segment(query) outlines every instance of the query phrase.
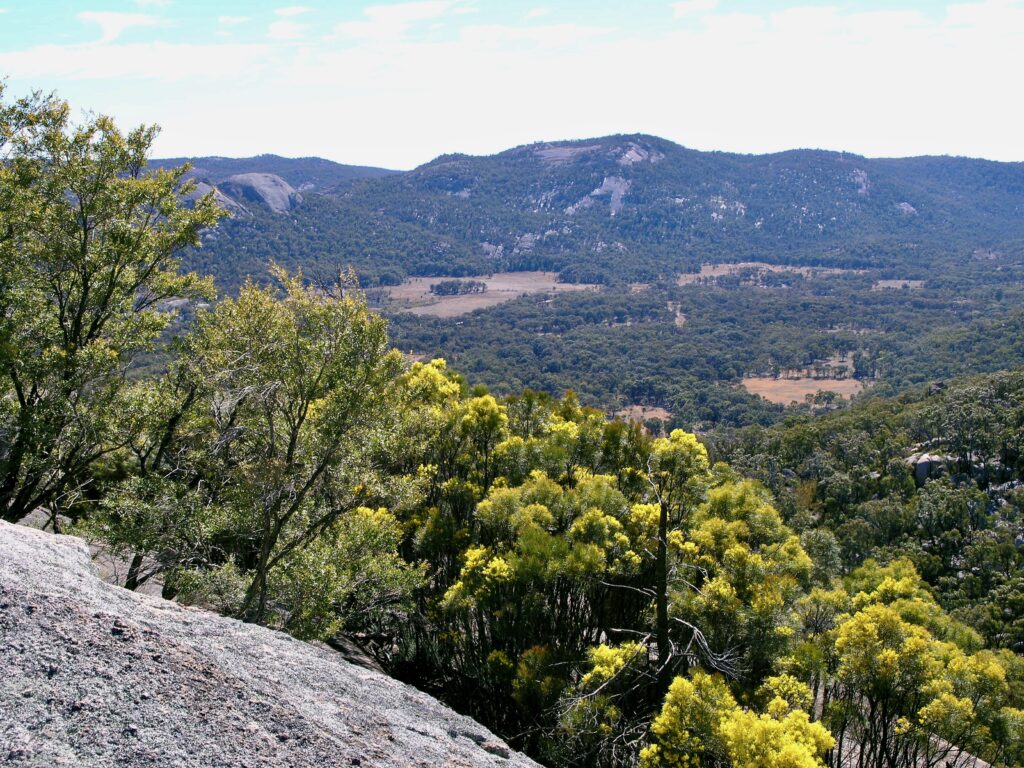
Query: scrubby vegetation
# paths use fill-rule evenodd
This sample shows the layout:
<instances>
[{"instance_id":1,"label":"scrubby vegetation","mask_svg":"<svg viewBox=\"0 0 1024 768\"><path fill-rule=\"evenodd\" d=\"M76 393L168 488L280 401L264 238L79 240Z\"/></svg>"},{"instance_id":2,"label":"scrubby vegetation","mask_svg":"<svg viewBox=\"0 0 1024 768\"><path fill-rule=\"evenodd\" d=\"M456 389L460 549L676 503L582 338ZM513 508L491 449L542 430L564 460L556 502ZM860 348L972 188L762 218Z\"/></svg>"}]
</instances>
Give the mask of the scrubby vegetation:
<instances>
[{"instance_id":1,"label":"scrubby vegetation","mask_svg":"<svg viewBox=\"0 0 1024 768\"><path fill-rule=\"evenodd\" d=\"M1001 767L1024 762L1024 663L1021 659L1021 458L1024 378L1011 372L890 400L876 399L839 413L700 438L680 428L657 435L582 405L577 397L524 390L500 398L451 370L442 359L408 364L390 346L386 325L349 281L308 284L300 272L272 267L273 284L244 283L236 296L197 310L194 323L178 329L163 372L129 379L127 373L172 320L164 298L208 295L208 282L176 271L175 254L217 217L210 198L186 209L176 194L184 172L144 170L152 129L123 135L105 118L74 128L62 103L38 98L3 105L0 114L0 267L5 307L0 328L2 515L15 522L42 507L53 526L85 533L130 563L126 587L158 582L165 595L310 638L330 640L343 633L374 655L391 673L442 697L549 765L608 766L968 766L976 756ZM903 460L922 445L945 456L925 478Z\"/></svg>"},{"instance_id":2,"label":"scrubby vegetation","mask_svg":"<svg viewBox=\"0 0 1024 768\"><path fill-rule=\"evenodd\" d=\"M898 398L870 398L845 411L814 418L794 417L770 430L751 429L716 433L713 451L772 490L786 516L796 527L828 534L831 546L849 569L871 557L885 562L902 557L910 559L945 609L982 633L989 644L1024 652L1024 614L1020 612L1024 545L1024 494L1020 482L1024 472L1024 374L1018 370L909 390Z\"/></svg>"}]
</instances>

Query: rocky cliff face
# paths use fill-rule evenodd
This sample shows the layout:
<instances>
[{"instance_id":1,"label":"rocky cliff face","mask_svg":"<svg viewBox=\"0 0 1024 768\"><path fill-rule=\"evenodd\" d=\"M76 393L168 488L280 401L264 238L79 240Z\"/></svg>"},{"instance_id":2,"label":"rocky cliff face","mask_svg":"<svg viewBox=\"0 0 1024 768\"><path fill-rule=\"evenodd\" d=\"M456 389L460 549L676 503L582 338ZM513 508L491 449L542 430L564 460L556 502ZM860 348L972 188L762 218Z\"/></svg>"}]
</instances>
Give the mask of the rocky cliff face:
<instances>
[{"instance_id":1,"label":"rocky cliff face","mask_svg":"<svg viewBox=\"0 0 1024 768\"><path fill-rule=\"evenodd\" d=\"M96 577L83 541L0 523L0 763L30 766L357 766L535 766L477 723L455 713L428 696L387 677L347 663L336 654L278 633L105 584Z\"/></svg>"}]
</instances>

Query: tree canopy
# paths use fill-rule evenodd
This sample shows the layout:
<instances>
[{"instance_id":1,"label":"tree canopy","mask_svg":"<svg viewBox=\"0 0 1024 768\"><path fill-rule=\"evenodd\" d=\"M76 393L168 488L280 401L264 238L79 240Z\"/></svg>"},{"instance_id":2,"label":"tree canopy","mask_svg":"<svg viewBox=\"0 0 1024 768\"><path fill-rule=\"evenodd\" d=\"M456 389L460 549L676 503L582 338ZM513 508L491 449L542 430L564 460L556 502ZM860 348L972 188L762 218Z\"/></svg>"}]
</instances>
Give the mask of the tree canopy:
<instances>
[{"instance_id":1,"label":"tree canopy","mask_svg":"<svg viewBox=\"0 0 1024 768\"><path fill-rule=\"evenodd\" d=\"M186 208L181 197L190 191L184 168L145 172L146 160L157 129L144 126L123 135L109 118L97 117L80 126L71 123L68 105L52 98L36 96L12 103L0 102L0 263L3 311L0 317L0 365L3 371L3 403L0 428L5 437L0 455L0 510L4 520L18 521L36 508L59 504L65 511L88 484L90 467L113 446L127 370L138 353L151 347L173 317L162 309L165 301L211 295L212 281L180 272L175 254L186 246L198 244L198 231L217 222L219 213L209 196Z\"/></svg>"}]
</instances>

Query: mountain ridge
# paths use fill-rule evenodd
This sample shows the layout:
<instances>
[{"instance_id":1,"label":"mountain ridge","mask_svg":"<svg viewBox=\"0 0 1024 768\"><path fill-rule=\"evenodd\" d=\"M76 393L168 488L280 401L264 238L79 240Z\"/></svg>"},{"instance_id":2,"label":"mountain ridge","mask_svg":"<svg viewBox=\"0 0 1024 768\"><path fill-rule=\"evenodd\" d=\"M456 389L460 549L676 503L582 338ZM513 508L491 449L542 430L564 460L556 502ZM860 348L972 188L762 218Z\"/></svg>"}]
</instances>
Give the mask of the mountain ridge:
<instances>
[{"instance_id":1,"label":"mountain ridge","mask_svg":"<svg viewBox=\"0 0 1024 768\"><path fill-rule=\"evenodd\" d=\"M444 154L410 171L349 177L346 183L328 188L295 172L286 180L299 191L320 197L316 206L301 206L291 212L293 227L283 218L229 224L203 264L231 288L245 275L263 274L270 258L312 268L355 266L365 285L390 284L408 275L455 276L538 269L558 272L564 281L601 283L669 280L706 262L751 260L851 268L902 267L967 258L975 249L1020 248L1024 240L1024 164L941 156L879 160L831 150L794 150L768 155L703 152L640 133L569 141L526 144L489 156ZM248 170L274 174L274 160L247 159ZM231 239L244 244L244 253L228 254Z\"/></svg>"},{"instance_id":2,"label":"mountain ridge","mask_svg":"<svg viewBox=\"0 0 1024 768\"><path fill-rule=\"evenodd\" d=\"M189 175L216 185L229 176L255 172L272 174L280 177L296 188L330 190L344 187L360 179L377 177L400 172L389 169L370 166L349 165L314 156L298 157L287 157L271 153L246 157L206 156L160 158L152 159L151 164L157 167L177 167L187 162L193 165Z\"/></svg>"}]
</instances>

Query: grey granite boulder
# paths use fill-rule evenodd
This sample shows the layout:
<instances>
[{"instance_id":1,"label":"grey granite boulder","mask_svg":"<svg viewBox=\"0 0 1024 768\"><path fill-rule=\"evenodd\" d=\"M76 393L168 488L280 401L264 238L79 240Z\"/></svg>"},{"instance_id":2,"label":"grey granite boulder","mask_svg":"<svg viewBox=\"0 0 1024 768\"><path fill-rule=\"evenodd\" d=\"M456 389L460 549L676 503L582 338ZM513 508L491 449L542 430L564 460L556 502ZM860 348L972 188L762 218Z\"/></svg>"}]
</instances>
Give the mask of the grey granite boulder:
<instances>
[{"instance_id":1,"label":"grey granite boulder","mask_svg":"<svg viewBox=\"0 0 1024 768\"><path fill-rule=\"evenodd\" d=\"M261 767L294 766L536 766L473 720L459 715L427 695L383 675L345 662L338 654L279 633L106 584L97 577L83 541L0 522L0 763L23 766L129 766Z\"/></svg>"},{"instance_id":2,"label":"grey granite boulder","mask_svg":"<svg viewBox=\"0 0 1024 768\"><path fill-rule=\"evenodd\" d=\"M286 213L292 210L302 202L302 195L278 175L266 173L244 173L228 177L217 185L219 190L241 203L260 203L276 213Z\"/></svg>"}]
</instances>

